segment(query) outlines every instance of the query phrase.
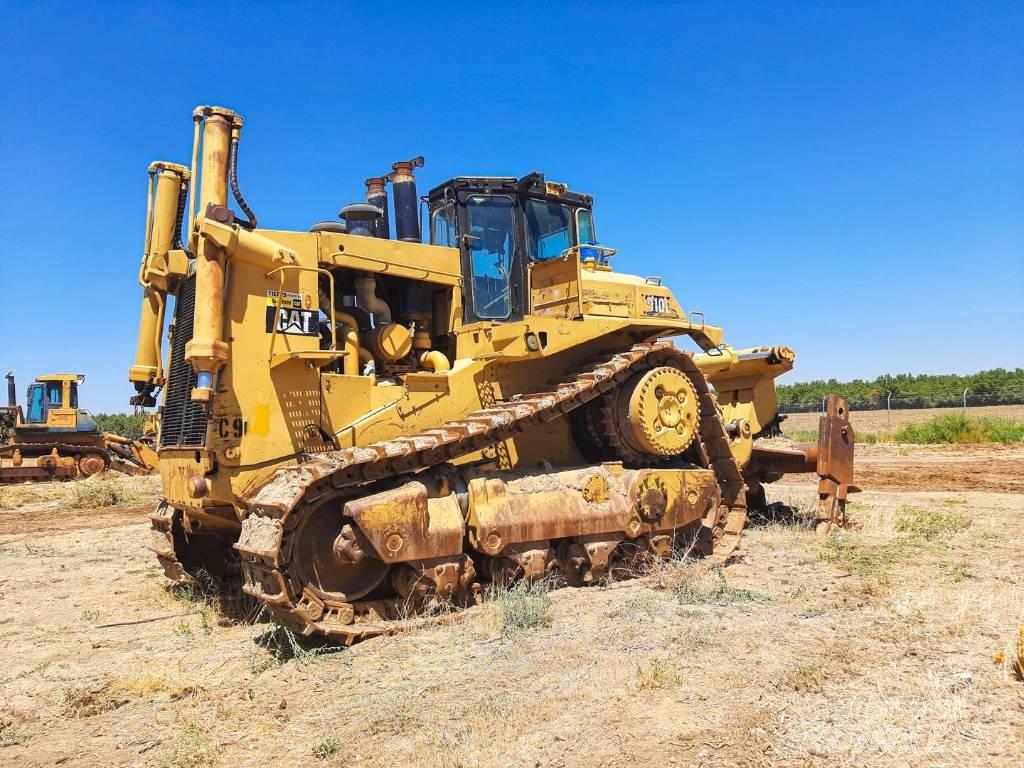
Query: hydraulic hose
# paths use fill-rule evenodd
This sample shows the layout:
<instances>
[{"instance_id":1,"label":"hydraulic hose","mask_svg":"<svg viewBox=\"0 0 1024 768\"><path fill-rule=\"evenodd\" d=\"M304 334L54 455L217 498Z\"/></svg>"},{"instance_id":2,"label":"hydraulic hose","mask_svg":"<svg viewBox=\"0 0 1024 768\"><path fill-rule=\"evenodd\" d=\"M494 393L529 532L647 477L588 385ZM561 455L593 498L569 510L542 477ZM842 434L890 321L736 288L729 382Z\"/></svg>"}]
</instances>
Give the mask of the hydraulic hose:
<instances>
[{"instance_id":1,"label":"hydraulic hose","mask_svg":"<svg viewBox=\"0 0 1024 768\"><path fill-rule=\"evenodd\" d=\"M194 255L190 250L187 244L183 239L182 234L182 229L187 198L188 186L186 183L183 187L179 196L174 231L174 235L173 248L177 250L183 250L189 259L195 259Z\"/></svg>"},{"instance_id":2,"label":"hydraulic hose","mask_svg":"<svg viewBox=\"0 0 1024 768\"><path fill-rule=\"evenodd\" d=\"M236 132L232 137L230 145L229 158L229 183L234 197L243 213L247 216L248 220L238 220L239 225L247 229L255 229L258 224L257 218L240 191L237 174L237 160L239 139Z\"/></svg>"}]
</instances>

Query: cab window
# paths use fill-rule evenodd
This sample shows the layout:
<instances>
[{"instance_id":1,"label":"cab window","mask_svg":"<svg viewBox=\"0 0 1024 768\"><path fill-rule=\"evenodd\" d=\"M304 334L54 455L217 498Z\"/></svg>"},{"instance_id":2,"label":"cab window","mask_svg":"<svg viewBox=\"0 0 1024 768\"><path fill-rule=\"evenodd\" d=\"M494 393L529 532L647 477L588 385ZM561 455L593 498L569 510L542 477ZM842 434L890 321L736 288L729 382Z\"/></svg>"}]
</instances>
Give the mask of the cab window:
<instances>
[{"instance_id":1,"label":"cab window","mask_svg":"<svg viewBox=\"0 0 1024 768\"><path fill-rule=\"evenodd\" d=\"M597 242L592 212L586 209L577 209L577 220L578 244L582 245L589 244L596 244Z\"/></svg>"},{"instance_id":2,"label":"cab window","mask_svg":"<svg viewBox=\"0 0 1024 768\"><path fill-rule=\"evenodd\" d=\"M556 258L571 246L570 221L570 211L565 205L534 200L528 200L525 207L528 236L528 255L531 260L542 261Z\"/></svg>"},{"instance_id":3,"label":"cab window","mask_svg":"<svg viewBox=\"0 0 1024 768\"><path fill-rule=\"evenodd\" d=\"M62 395L62 386L60 382L51 382L46 384L46 389L48 406L57 408L61 407Z\"/></svg>"},{"instance_id":4,"label":"cab window","mask_svg":"<svg viewBox=\"0 0 1024 768\"><path fill-rule=\"evenodd\" d=\"M511 315L510 275L514 252L514 209L512 197L504 196L470 196L466 204L468 215L473 308L477 319L506 319Z\"/></svg>"},{"instance_id":5,"label":"cab window","mask_svg":"<svg viewBox=\"0 0 1024 768\"><path fill-rule=\"evenodd\" d=\"M435 209L431 215L431 244L451 247L455 247L457 243L454 206L449 204Z\"/></svg>"},{"instance_id":6,"label":"cab window","mask_svg":"<svg viewBox=\"0 0 1024 768\"><path fill-rule=\"evenodd\" d=\"M44 389L42 385L31 385L28 391L28 405L27 422L38 423L45 421L44 410Z\"/></svg>"}]
</instances>

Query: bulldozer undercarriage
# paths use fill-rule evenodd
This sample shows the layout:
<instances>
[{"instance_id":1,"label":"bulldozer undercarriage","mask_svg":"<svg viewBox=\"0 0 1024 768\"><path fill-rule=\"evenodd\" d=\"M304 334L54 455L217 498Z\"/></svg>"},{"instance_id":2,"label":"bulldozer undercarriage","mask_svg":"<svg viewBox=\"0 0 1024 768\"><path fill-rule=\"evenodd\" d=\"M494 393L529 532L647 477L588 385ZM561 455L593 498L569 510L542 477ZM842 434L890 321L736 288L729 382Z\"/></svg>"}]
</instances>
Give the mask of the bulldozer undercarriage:
<instances>
[{"instance_id":1,"label":"bulldozer undercarriage","mask_svg":"<svg viewBox=\"0 0 1024 768\"><path fill-rule=\"evenodd\" d=\"M186 583L201 569L211 573L240 568L245 593L262 602L276 619L301 636L317 635L345 643L396 631L405 619L478 603L486 584L549 577L574 586L635 574L642 562L684 550L726 561L734 554L747 519L747 482L730 449L730 436L713 393L690 355L665 342L641 344L575 371L549 387L519 395L431 429L366 446L303 457L297 466L280 469L253 497L236 543L219 534L186 534L181 512L163 503L152 516L152 545L170 579ZM569 413L575 440L592 466L502 473L449 463ZM842 520L846 491L822 484L822 507L833 521Z\"/></svg>"},{"instance_id":2,"label":"bulldozer undercarriage","mask_svg":"<svg viewBox=\"0 0 1024 768\"><path fill-rule=\"evenodd\" d=\"M65 480L91 476L111 468L113 461L104 449L90 445L55 443L22 443L0 447L0 484L54 480Z\"/></svg>"},{"instance_id":3,"label":"bulldozer undercarriage","mask_svg":"<svg viewBox=\"0 0 1024 768\"><path fill-rule=\"evenodd\" d=\"M0 484L62 480L70 480L88 477L110 470L125 474L138 475L150 474L155 466L155 457L149 466L134 452L120 445L105 440L103 445L93 444L51 442L39 443L18 443L0 446ZM117 438L127 443L134 442L121 438Z\"/></svg>"}]
</instances>

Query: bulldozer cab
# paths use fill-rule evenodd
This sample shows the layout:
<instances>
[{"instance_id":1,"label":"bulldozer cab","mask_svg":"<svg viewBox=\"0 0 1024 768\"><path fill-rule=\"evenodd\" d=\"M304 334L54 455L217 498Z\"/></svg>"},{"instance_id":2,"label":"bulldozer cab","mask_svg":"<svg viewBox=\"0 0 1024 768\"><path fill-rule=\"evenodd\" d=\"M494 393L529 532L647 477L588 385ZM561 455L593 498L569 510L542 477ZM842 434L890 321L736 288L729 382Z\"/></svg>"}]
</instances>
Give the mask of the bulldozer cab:
<instances>
[{"instance_id":1,"label":"bulldozer cab","mask_svg":"<svg viewBox=\"0 0 1024 768\"><path fill-rule=\"evenodd\" d=\"M591 196L572 192L563 184L547 182L543 174L534 172L519 179L508 177L456 177L434 188L428 196L431 244L459 248L465 284L464 322L520 320L529 311L529 265L559 259L589 257L586 247L596 245Z\"/></svg>"},{"instance_id":2,"label":"bulldozer cab","mask_svg":"<svg viewBox=\"0 0 1024 768\"><path fill-rule=\"evenodd\" d=\"M95 425L88 416L78 410L78 387L83 382L85 377L79 374L53 374L39 377L28 386L26 394L26 410L24 416L25 426L60 430L81 431L95 431Z\"/></svg>"}]
</instances>

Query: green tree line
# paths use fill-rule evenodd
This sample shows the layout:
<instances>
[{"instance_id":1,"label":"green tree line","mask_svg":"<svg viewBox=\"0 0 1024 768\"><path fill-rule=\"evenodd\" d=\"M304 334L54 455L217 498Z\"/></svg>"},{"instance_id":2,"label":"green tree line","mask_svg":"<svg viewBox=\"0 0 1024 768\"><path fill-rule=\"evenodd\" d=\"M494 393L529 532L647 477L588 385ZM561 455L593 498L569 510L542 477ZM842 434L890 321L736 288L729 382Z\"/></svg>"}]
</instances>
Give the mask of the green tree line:
<instances>
[{"instance_id":1,"label":"green tree line","mask_svg":"<svg viewBox=\"0 0 1024 768\"><path fill-rule=\"evenodd\" d=\"M855 379L848 382L840 382L834 379L777 385L780 412L811 412L820 410L824 396L834 393L844 397L852 408L864 410L885 408L890 392L893 407L908 408L954 407L962 405L964 389L968 390L968 406L1019 404L1024 403L1024 367L1011 370L997 368L968 375L901 374L880 376L872 380Z\"/></svg>"},{"instance_id":2,"label":"green tree line","mask_svg":"<svg viewBox=\"0 0 1024 768\"><path fill-rule=\"evenodd\" d=\"M119 413L111 414L102 413L92 415L100 431L109 432L129 438L136 439L143 436L143 427L147 418L147 414L133 414Z\"/></svg>"}]
</instances>

